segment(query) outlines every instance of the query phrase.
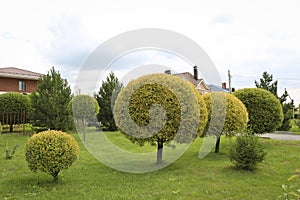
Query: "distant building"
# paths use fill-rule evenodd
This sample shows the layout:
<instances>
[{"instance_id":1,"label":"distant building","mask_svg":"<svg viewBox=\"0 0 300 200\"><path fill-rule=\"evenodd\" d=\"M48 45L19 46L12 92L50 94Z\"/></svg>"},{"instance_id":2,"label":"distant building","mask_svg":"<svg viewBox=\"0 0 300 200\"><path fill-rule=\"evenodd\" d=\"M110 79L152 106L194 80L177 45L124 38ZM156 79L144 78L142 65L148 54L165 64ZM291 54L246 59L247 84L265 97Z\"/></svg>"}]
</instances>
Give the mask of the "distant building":
<instances>
[{"instance_id":1,"label":"distant building","mask_svg":"<svg viewBox=\"0 0 300 200\"><path fill-rule=\"evenodd\" d=\"M37 83L39 79L40 78L45 75L38 73L12 67L8 67L6 68L0 68L0 93L11 92L18 92L26 94L31 93L37 90Z\"/></svg>"},{"instance_id":2,"label":"distant building","mask_svg":"<svg viewBox=\"0 0 300 200\"><path fill-rule=\"evenodd\" d=\"M194 74L192 74L189 72L180 73L174 74L173 75L181 78L192 83L199 92L201 94L205 94L207 93L219 91L228 92L228 91L226 88L226 83L224 89L224 82L221 87L213 85L207 85L203 79L198 77L198 67L194 65L193 70ZM170 70L166 70L165 73L167 74L171 74L171 72Z\"/></svg>"}]
</instances>

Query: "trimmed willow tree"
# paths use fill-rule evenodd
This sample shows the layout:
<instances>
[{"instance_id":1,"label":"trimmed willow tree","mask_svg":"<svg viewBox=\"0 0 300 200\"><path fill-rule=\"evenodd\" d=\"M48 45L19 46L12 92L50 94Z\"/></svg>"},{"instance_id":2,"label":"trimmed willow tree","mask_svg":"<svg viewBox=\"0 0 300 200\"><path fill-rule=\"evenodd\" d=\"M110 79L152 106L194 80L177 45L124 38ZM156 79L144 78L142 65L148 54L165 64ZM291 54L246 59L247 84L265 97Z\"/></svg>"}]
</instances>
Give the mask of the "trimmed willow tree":
<instances>
[{"instance_id":1,"label":"trimmed willow tree","mask_svg":"<svg viewBox=\"0 0 300 200\"><path fill-rule=\"evenodd\" d=\"M27 123L28 116L27 118L27 116L31 108L31 103L30 98L26 95L15 92L9 92L0 95L0 122L2 125L6 124L10 125L10 132L13 132L13 126L14 124Z\"/></svg>"},{"instance_id":2,"label":"trimmed willow tree","mask_svg":"<svg viewBox=\"0 0 300 200\"><path fill-rule=\"evenodd\" d=\"M122 133L126 135L131 142L138 144L142 146L147 142L153 145L157 145L157 162L159 165L162 161L162 153L164 145L174 141L178 143L187 143L192 142L197 135L201 135L207 122L207 112L204 101L192 85L186 81L174 76L165 74L153 74L144 76L130 82L119 94L116 100L114 108L114 117L116 122Z\"/></svg>"},{"instance_id":3,"label":"trimmed willow tree","mask_svg":"<svg viewBox=\"0 0 300 200\"><path fill-rule=\"evenodd\" d=\"M217 137L217 140L215 149L215 153L219 153L220 139L222 134L229 136L232 136L242 132L247 128L248 114L246 108L242 102L238 98L231 94L222 92L213 92L215 93L210 93L203 95L204 100L208 111L208 122L205 129L205 134L209 133L208 132L209 128L214 132L214 130ZM214 108L214 113L211 112ZM213 117L215 121L213 123ZM213 102L214 99L214 104Z\"/></svg>"},{"instance_id":4,"label":"trimmed willow tree","mask_svg":"<svg viewBox=\"0 0 300 200\"><path fill-rule=\"evenodd\" d=\"M97 115L99 111L99 107L98 103L95 98L92 97L88 95L78 95L74 97L73 97L69 105L70 113L72 113L74 119L82 122L83 134L83 139L85 142L86 133L85 126L86 120L94 119L93 118Z\"/></svg>"},{"instance_id":5,"label":"trimmed willow tree","mask_svg":"<svg viewBox=\"0 0 300 200\"><path fill-rule=\"evenodd\" d=\"M283 112L282 107L279 100L270 92L266 90L259 88L244 88L246 89L241 89L234 92L234 95L242 101L246 107L248 112L249 116L248 128L252 130L255 133L260 134L274 131L281 126L283 119Z\"/></svg>"}]
</instances>

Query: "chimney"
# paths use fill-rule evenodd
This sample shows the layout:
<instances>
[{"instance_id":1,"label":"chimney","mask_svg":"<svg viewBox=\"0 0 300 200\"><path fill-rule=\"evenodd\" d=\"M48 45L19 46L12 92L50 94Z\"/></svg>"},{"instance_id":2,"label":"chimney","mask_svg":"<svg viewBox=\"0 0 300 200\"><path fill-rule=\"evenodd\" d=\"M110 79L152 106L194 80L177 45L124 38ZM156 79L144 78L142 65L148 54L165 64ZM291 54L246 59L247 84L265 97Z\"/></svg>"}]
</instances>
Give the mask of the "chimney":
<instances>
[{"instance_id":1,"label":"chimney","mask_svg":"<svg viewBox=\"0 0 300 200\"><path fill-rule=\"evenodd\" d=\"M192 67L194 68L194 79L197 80L198 80L198 67L196 66Z\"/></svg>"},{"instance_id":2,"label":"chimney","mask_svg":"<svg viewBox=\"0 0 300 200\"><path fill-rule=\"evenodd\" d=\"M222 88L224 89L228 88L226 86L226 82L223 82L222 84Z\"/></svg>"},{"instance_id":3,"label":"chimney","mask_svg":"<svg viewBox=\"0 0 300 200\"><path fill-rule=\"evenodd\" d=\"M165 74L171 74L171 70L167 70L166 69Z\"/></svg>"}]
</instances>

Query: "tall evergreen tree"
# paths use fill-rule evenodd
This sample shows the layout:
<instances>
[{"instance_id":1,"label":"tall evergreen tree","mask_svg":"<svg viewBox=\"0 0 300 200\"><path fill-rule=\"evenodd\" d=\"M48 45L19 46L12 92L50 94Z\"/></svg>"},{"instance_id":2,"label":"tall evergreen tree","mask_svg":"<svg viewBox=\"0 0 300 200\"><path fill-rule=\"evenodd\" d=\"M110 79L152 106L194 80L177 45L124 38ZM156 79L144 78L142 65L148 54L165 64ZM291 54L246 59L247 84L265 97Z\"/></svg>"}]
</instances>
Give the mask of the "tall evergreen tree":
<instances>
[{"instance_id":1,"label":"tall evergreen tree","mask_svg":"<svg viewBox=\"0 0 300 200\"><path fill-rule=\"evenodd\" d=\"M293 118L294 117L293 115L294 103L292 99L291 98L291 102L287 102L287 97L290 97L286 89L283 94L279 97L277 93L278 80L277 82L277 80L273 82L273 75L266 72L263 72L262 76L264 77L260 78L260 82L255 81L255 84L257 88L261 88L269 91L272 93L279 99L282 106L284 117L284 119L281 126L277 129L280 130L288 130L292 127L289 124L289 120Z\"/></svg>"},{"instance_id":2,"label":"tall evergreen tree","mask_svg":"<svg viewBox=\"0 0 300 200\"><path fill-rule=\"evenodd\" d=\"M98 92L95 96L100 108L101 108L97 116L98 121L100 121L102 130L107 131L116 131L117 127L113 117L113 113L112 112L114 103L117 96L119 92L122 88L123 87L121 83L120 83L118 79L113 72L109 72L111 73L107 76L105 81L102 81L102 84Z\"/></svg>"},{"instance_id":3,"label":"tall evergreen tree","mask_svg":"<svg viewBox=\"0 0 300 200\"><path fill-rule=\"evenodd\" d=\"M269 91L277 97L278 97L277 92L278 81L271 82L273 81L273 76L272 74L268 74L265 70L265 72L263 72L262 76L264 77L260 78L260 82L255 81L255 84L257 88L261 88Z\"/></svg>"},{"instance_id":4,"label":"tall evergreen tree","mask_svg":"<svg viewBox=\"0 0 300 200\"><path fill-rule=\"evenodd\" d=\"M37 87L37 91L31 94L32 107L31 118L31 122L36 129L39 131L47 129L61 130L65 131L72 128L72 122L70 113L68 107L68 105L72 98L70 86L68 84L67 80L62 78L59 72L52 67L46 76L43 76L39 81Z\"/></svg>"}]
</instances>

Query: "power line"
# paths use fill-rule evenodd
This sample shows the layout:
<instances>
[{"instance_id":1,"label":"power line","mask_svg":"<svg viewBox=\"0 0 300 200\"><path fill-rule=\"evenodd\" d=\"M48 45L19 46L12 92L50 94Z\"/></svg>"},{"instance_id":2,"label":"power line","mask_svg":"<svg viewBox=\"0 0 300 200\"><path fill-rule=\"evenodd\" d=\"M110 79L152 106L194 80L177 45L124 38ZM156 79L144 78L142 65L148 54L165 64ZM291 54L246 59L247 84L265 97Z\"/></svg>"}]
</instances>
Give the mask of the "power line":
<instances>
[{"instance_id":1,"label":"power line","mask_svg":"<svg viewBox=\"0 0 300 200\"><path fill-rule=\"evenodd\" d=\"M248 76L244 75L240 75L234 74L235 75L231 75L231 77L246 78L251 79L249 78L254 79L260 79L261 77ZM300 78L295 78L289 77L291 78L285 77L279 77L277 78L276 79L276 80L280 80L293 81L300 81Z\"/></svg>"}]
</instances>

